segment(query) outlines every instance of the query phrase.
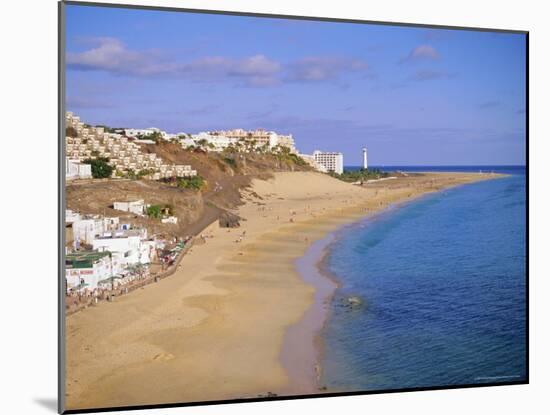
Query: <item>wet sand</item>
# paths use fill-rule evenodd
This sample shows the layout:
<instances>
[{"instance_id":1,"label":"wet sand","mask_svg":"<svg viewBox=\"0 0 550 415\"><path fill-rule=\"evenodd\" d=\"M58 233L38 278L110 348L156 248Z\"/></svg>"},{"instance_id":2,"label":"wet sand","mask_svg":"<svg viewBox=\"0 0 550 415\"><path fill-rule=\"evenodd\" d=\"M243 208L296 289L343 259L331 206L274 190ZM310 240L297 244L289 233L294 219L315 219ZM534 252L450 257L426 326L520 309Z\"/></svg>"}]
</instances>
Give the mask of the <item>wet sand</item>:
<instances>
[{"instance_id":1,"label":"wet sand","mask_svg":"<svg viewBox=\"0 0 550 415\"><path fill-rule=\"evenodd\" d=\"M313 244L341 226L383 209L392 204L409 200L424 194L460 184L499 177L491 174L433 173L373 183L361 187L348 184L318 173L276 173L274 178L266 181L256 180L244 195L246 202L237 213L245 219L237 229L221 229L215 222L202 233L208 236L205 244L193 247L173 276L108 303L103 303L67 318L67 409L76 409L244 398L274 393L283 395L317 393L315 335L323 324L330 284L314 275L301 277L296 262Z\"/></svg>"},{"instance_id":2,"label":"wet sand","mask_svg":"<svg viewBox=\"0 0 550 415\"><path fill-rule=\"evenodd\" d=\"M322 369L318 363L322 352L322 345L320 335L326 320L332 296L337 287L337 282L326 273L322 272L319 263L326 255L328 246L334 241L335 237L334 233L329 233L326 237L313 243L303 255L294 262L297 271L305 282L314 286L316 290L313 303L305 312L302 318L295 324L290 326L285 334L285 338L281 352L281 362L289 376L289 382L285 395L305 393L317 393L318 380Z\"/></svg>"}]
</instances>

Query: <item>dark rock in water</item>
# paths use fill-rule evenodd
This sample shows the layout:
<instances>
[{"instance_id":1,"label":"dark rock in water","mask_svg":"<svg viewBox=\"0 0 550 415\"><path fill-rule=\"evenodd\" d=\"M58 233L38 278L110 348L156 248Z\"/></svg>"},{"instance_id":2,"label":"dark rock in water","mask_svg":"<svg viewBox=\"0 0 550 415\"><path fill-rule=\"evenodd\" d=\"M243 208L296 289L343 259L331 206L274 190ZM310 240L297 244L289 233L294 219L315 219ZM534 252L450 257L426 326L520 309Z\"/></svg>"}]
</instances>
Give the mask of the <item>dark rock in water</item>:
<instances>
[{"instance_id":1,"label":"dark rock in water","mask_svg":"<svg viewBox=\"0 0 550 415\"><path fill-rule=\"evenodd\" d=\"M232 213L226 211L221 214L219 218L219 223L220 227L225 228L235 228L240 227L240 221L242 219L238 216Z\"/></svg>"},{"instance_id":2,"label":"dark rock in water","mask_svg":"<svg viewBox=\"0 0 550 415\"><path fill-rule=\"evenodd\" d=\"M352 310L361 308L365 306L365 304L361 298L357 296L350 296L348 297L344 297L340 299L340 306L349 310Z\"/></svg>"},{"instance_id":3,"label":"dark rock in water","mask_svg":"<svg viewBox=\"0 0 550 415\"><path fill-rule=\"evenodd\" d=\"M353 297L348 297L347 302L352 306L359 306L362 304L362 300L359 297L355 296L351 296Z\"/></svg>"}]
</instances>

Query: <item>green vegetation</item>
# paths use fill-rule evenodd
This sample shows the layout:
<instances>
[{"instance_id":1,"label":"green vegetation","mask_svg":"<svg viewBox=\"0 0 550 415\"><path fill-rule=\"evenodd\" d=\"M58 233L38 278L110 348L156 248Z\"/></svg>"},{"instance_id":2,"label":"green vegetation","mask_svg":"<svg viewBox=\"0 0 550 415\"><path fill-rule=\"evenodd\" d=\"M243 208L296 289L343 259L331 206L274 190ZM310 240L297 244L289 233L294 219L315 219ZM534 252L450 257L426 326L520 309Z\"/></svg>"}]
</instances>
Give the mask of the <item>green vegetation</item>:
<instances>
[{"instance_id":1,"label":"green vegetation","mask_svg":"<svg viewBox=\"0 0 550 415\"><path fill-rule=\"evenodd\" d=\"M157 144L161 143L163 140L162 134L158 131L154 131L154 132L148 135L146 135L138 134L136 138L142 140L150 140Z\"/></svg>"},{"instance_id":2,"label":"green vegetation","mask_svg":"<svg viewBox=\"0 0 550 415\"><path fill-rule=\"evenodd\" d=\"M155 171L153 170L155 169L142 169L137 173L137 177L140 178L142 178L148 176L153 175Z\"/></svg>"},{"instance_id":3,"label":"green vegetation","mask_svg":"<svg viewBox=\"0 0 550 415\"><path fill-rule=\"evenodd\" d=\"M106 178L111 177L113 171L113 167L108 164L109 159L100 157L95 159L87 159L83 162L91 165L92 177L95 178Z\"/></svg>"},{"instance_id":4,"label":"green vegetation","mask_svg":"<svg viewBox=\"0 0 550 415\"><path fill-rule=\"evenodd\" d=\"M233 154L238 152L239 150L235 145L231 144L229 144L223 151L222 153L229 154ZM238 142L237 145L239 144Z\"/></svg>"},{"instance_id":5,"label":"green vegetation","mask_svg":"<svg viewBox=\"0 0 550 415\"><path fill-rule=\"evenodd\" d=\"M126 175L125 174L126 178L127 178L131 180L137 180L138 178L136 172L132 169L128 169Z\"/></svg>"},{"instance_id":6,"label":"green vegetation","mask_svg":"<svg viewBox=\"0 0 550 415\"><path fill-rule=\"evenodd\" d=\"M255 152L257 149L257 140L255 139L251 139L253 140L246 140L244 143L244 147L245 151L250 152ZM241 144L240 142L239 144Z\"/></svg>"},{"instance_id":7,"label":"green vegetation","mask_svg":"<svg viewBox=\"0 0 550 415\"><path fill-rule=\"evenodd\" d=\"M160 205L151 205L147 207L146 212L149 217L158 219L162 217L162 209Z\"/></svg>"},{"instance_id":8,"label":"green vegetation","mask_svg":"<svg viewBox=\"0 0 550 415\"><path fill-rule=\"evenodd\" d=\"M194 152L199 151L205 152L207 149L211 150L215 149L215 145L214 144L209 142L205 139L202 139L195 142L196 145L187 147L187 150L194 151Z\"/></svg>"},{"instance_id":9,"label":"green vegetation","mask_svg":"<svg viewBox=\"0 0 550 415\"><path fill-rule=\"evenodd\" d=\"M154 132L145 138L152 140L157 144L159 144L163 138L161 133L157 131Z\"/></svg>"},{"instance_id":10,"label":"green vegetation","mask_svg":"<svg viewBox=\"0 0 550 415\"><path fill-rule=\"evenodd\" d=\"M360 182L368 180L378 179L388 177L389 173L384 172L378 169L361 169L354 171L345 171L341 174L339 174L332 172L329 173L331 176L346 182Z\"/></svg>"},{"instance_id":11,"label":"green vegetation","mask_svg":"<svg viewBox=\"0 0 550 415\"><path fill-rule=\"evenodd\" d=\"M198 175L197 176L189 177L177 177L176 179L176 183L177 187L187 189L197 190L201 190L206 183L206 182L203 177L202 177Z\"/></svg>"},{"instance_id":12,"label":"green vegetation","mask_svg":"<svg viewBox=\"0 0 550 415\"><path fill-rule=\"evenodd\" d=\"M206 153L206 150L200 146L191 145L184 148L182 149L185 151L193 153Z\"/></svg>"},{"instance_id":13,"label":"green vegetation","mask_svg":"<svg viewBox=\"0 0 550 415\"><path fill-rule=\"evenodd\" d=\"M290 152L290 148L282 146L278 146L274 149L276 150L275 156L282 162L289 164L294 164L300 166L306 166L308 165L302 158L295 154Z\"/></svg>"},{"instance_id":14,"label":"green vegetation","mask_svg":"<svg viewBox=\"0 0 550 415\"><path fill-rule=\"evenodd\" d=\"M195 190L200 190L206 185L206 181L202 176L196 175L198 176L186 177L174 177L164 178L159 181L177 186L179 188Z\"/></svg>"},{"instance_id":15,"label":"green vegetation","mask_svg":"<svg viewBox=\"0 0 550 415\"><path fill-rule=\"evenodd\" d=\"M128 169L128 173L126 175L127 178L133 180L138 180L150 175L154 174L154 170L152 169L142 169L136 172L136 171L132 169Z\"/></svg>"},{"instance_id":16,"label":"green vegetation","mask_svg":"<svg viewBox=\"0 0 550 415\"><path fill-rule=\"evenodd\" d=\"M206 139L203 139L199 140L195 143L197 144L201 147L203 148L207 146L208 145L208 141Z\"/></svg>"},{"instance_id":17,"label":"green vegetation","mask_svg":"<svg viewBox=\"0 0 550 415\"><path fill-rule=\"evenodd\" d=\"M286 157L295 164L301 166L308 166L308 165L302 158L295 154L291 153L289 153Z\"/></svg>"},{"instance_id":18,"label":"green vegetation","mask_svg":"<svg viewBox=\"0 0 550 415\"><path fill-rule=\"evenodd\" d=\"M232 157L228 157L226 156L222 158L223 162L225 163L234 169L238 168L237 167L237 163L236 160Z\"/></svg>"},{"instance_id":19,"label":"green vegetation","mask_svg":"<svg viewBox=\"0 0 550 415\"><path fill-rule=\"evenodd\" d=\"M149 205L146 209L146 215L152 218L159 219L165 216L169 216L173 215L173 206L168 204L163 204L165 205Z\"/></svg>"}]
</instances>

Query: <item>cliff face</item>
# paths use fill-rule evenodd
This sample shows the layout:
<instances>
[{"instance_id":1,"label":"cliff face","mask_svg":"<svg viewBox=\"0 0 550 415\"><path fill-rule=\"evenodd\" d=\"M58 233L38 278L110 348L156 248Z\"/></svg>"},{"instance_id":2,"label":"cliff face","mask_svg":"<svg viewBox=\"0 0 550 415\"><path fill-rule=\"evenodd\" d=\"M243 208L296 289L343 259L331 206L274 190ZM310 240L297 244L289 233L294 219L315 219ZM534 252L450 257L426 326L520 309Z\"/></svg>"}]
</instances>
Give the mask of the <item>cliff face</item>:
<instances>
[{"instance_id":1,"label":"cliff face","mask_svg":"<svg viewBox=\"0 0 550 415\"><path fill-rule=\"evenodd\" d=\"M243 153L235 153L231 154L197 151L193 152L184 150L178 144L165 143L158 145L142 145L142 152L154 152L168 162L176 164L190 164L206 181L206 185L202 192L207 204L224 210L236 208L241 202L240 190L248 186L253 178L267 179L271 177L273 172L290 171L310 171L311 167L305 164L300 163L296 156L279 156L271 154Z\"/></svg>"},{"instance_id":2,"label":"cliff face","mask_svg":"<svg viewBox=\"0 0 550 415\"><path fill-rule=\"evenodd\" d=\"M156 145L141 144L141 150L145 153L155 153L167 162L175 164L188 164L198 171L199 174L208 180L220 180L227 176L246 175L261 175L266 172L285 171L308 171L312 168L305 164L301 164L297 157L290 155L282 155L251 153L206 153L202 151L189 151L182 149L181 145L170 143L163 143Z\"/></svg>"},{"instance_id":3,"label":"cliff face","mask_svg":"<svg viewBox=\"0 0 550 415\"><path fill-rule=\"evenodd\" d=\"M143 152L154 152L168 162L176 164L190 164L207 182L201 191L182 189L165 183L149 180L134 180L112 179L71 182L67 184L67 208L85 214L96 214L126 218L130 222L146 226L150 233L164 233L168 235L181 236L196 234L209 224L218 219L223 213L236 207L241 203L241 190L248 187L253 178L269 178L274 171L303 171L311 169L296 162L293 158L266 154L222 154L184 151L178 144L163 143L159 145L142 145ZM142 199L148 204L168 205L172 207L174 216L178 217L177 225L161 223L159 219L141 217L112 209L114 201L134 200Z\"/></svg>"}]
</instances>

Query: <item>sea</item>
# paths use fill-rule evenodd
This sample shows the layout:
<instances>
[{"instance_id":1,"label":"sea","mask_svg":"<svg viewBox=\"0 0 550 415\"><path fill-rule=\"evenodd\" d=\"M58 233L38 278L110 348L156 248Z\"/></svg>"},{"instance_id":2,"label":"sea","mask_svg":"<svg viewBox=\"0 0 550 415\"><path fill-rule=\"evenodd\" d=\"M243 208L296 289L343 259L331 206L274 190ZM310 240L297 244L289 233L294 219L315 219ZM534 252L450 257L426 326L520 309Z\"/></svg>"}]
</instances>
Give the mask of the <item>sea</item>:
<instances>
[{"instance_id":1,"label":"sea","mask_svg":"<svg viewBox=\"0 0 550 415\"><path fill-rule=\"evenodd\" d=\"M323 267L341 284L331 302L329 315L322 333L323 344L321 384L329 390L342 392L421 388L517 382L526 381L526 168L521 166L386 166L380 170L414 172L428 171L483 172L507 173L508 177L465 185L431 194L398 206L393 206L381 213L341 229L330 247ZM361 300L360 306L350 307L345 302L354 295Z\"/></svg>"}]
</instances>

